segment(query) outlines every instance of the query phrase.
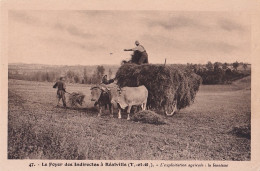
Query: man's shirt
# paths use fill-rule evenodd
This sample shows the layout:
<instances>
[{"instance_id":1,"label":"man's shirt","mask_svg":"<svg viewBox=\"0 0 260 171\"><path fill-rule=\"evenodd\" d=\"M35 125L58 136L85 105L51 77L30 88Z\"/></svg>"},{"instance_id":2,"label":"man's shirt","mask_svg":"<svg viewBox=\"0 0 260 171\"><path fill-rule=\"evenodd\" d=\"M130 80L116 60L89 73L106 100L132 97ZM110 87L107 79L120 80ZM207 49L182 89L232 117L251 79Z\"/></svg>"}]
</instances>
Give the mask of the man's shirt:
<instances>
[{"instance_id":1,"label":"man's shirt","mask_svg":"<svg viewBox=\"0 0 260 171\"><path fill-rule=\"evenodd\" d=\"M146 51L144 47L141 45L139 45L134 48L132 48L133 51L137 51L142 52Z\"/></svg>"},{"instance_id":2,"label":"man's shirt","mask_svg":"<svg viewBox=\"0 0 260 171\"><path fill-rule=\"evenodd\" d=\"M63 81L60 81L56 82L56 84L52 87L54 88L58 87L58 90L65 90L66 88L65 83Z\"/></svg>"}]
</instances>

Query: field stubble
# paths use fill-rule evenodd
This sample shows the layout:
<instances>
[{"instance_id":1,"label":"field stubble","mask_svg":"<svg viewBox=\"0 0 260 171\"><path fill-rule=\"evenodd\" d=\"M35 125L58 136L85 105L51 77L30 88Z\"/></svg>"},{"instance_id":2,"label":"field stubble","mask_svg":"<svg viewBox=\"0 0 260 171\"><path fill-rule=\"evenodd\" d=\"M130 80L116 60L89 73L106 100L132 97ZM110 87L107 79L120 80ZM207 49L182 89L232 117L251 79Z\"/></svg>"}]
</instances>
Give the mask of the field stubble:
<instances>
[{"instance_id":1,"label":"field stubble","mask_svg":"<svg viewBox=\"0 0 260 171\"><path fill-rule=\"evenodd\" d=\"M236 85L221 85L201 86L196 98L194 104L180 111L172 117L164 117L168 124L163 125L156 125L140 123L126 120L126 115L123 115L123 119L117 119L117 115L115 110L114 119L109 117L108 111L101 117L97 117L97 111L93 108L94 104L90 100L90 86L77 84L67 84L67 92L83 92L86 96L82 107L65 109L61 107L56 107L56 90L52 88L52 83L9 80L8 101L8 159L80 159L99 160L103 159L118 160L203 160L250 160L251 152L250 142L251 143L250 133L251 113L250 88L241 88ZM245 128L249 136L241 136L237 131L241 128ZM250 81L247 85L250 87Z\"/></svg>"}]
</instances>

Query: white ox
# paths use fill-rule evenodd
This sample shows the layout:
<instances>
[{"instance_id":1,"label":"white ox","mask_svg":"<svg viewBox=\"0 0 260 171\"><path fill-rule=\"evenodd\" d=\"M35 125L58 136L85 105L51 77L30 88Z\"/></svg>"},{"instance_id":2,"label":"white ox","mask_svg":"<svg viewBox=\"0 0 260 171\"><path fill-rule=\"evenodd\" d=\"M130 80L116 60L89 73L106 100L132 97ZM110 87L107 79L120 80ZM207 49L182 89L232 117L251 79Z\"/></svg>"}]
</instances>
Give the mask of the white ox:
<instances>
[{"instance_id":1,"label":"white ox","mask_svg":"<svg viewBox=\"0 0 260 171\"><path fill-rule=\"evenodd\" d=\"M114 90L111 89L112 98L111 102L113 103L117 103L119 107L118 112L118 118L121 118L121 109L125 109L127 106L127 113L128 115L127 120L130 120L130 112L133 105L137 106L141 105L142 110L146 110L146 107L148 95L148 91L145 86L141 86L137 87L124 87L120 89Z\"/></svg>"}]
</instances>

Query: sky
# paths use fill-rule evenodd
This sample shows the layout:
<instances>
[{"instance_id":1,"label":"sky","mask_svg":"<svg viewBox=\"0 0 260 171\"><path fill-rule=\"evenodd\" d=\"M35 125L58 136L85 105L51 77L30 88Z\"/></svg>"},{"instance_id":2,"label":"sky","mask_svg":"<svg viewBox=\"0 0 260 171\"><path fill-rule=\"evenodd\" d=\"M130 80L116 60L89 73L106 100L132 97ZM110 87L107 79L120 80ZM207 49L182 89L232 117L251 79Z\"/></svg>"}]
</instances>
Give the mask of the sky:
<instances>
[{"instance_id":1,"label":"sky","mask_svg":"<svg viewBox=\"0 0 260 171\"><path fill-rule=\"evenodd\" d=\"M126 52L122 49L135 47L134 42L137 40L144 46L148 54L149 62L156 64L163 64L166 57L168 63L174 64L197 63L205 64L209 61L214 62L251 62L250 54L251 38L250 15L244 12L226 12L176 11L120 11L88 10L82 11L60 10L54 11L44 10L40 11L34 10L11 10L8 15L8 29L9 33L8 38L8 63L29 63L59 65L91 65L114 64L119 65L122 60L130 59L131 52Z\"/></svg>"}]
</instances>

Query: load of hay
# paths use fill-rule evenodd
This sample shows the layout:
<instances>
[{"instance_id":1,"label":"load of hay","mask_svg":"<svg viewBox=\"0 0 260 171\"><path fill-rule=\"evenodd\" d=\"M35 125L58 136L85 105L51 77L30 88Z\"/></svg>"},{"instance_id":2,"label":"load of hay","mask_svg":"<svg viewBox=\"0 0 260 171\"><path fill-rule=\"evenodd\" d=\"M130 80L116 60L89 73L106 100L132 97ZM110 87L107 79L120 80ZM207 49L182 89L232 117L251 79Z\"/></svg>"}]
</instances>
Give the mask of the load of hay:
<instances>
[{"instance_id":1,"label":"load of hay","mask_svg":"<svg viewBox=\"0 0 260 171\"><path fill-rule=\"evenodd\" d=\"M116 78L118 86L122 87L126 86L133 87L144 85L148 90L148 98L147 105L149 108L159 110L167 108L171 106L177 102L177 109L181 109L186 107L193 103L197 92L201 83L201 77L194 73L186 71L185 69L178 68L173 66L163 65L146 64L142 65L130 64L128 63L121 66L118 70L116 74Z\"/></svg>"},{"instance_id":2,"label":"load of hay","mask_svg":"<svg viewBox=\"0 0 260 171\"><path fill-rule=\"evenodd\" d=\"M69 103L71 106L72 107L77 107L79 104L81 107L84 100L85 96L82 92L74 92L70 94L69 97Z\"/></svg>"},{"instance_id":3,"label":"load of hay","mask_svg":"<svg viewBox=\"0 0 260 171\"><path fill-rule=\"evenodd\" d=\"M153 124L157 125L166 124L165 119L164 121L163 117L152 111L148 110L143 110L145 111L139 111L139 112L134 114L132 118L133 121L145 123Z\"/></svg>"}]
</instances>

